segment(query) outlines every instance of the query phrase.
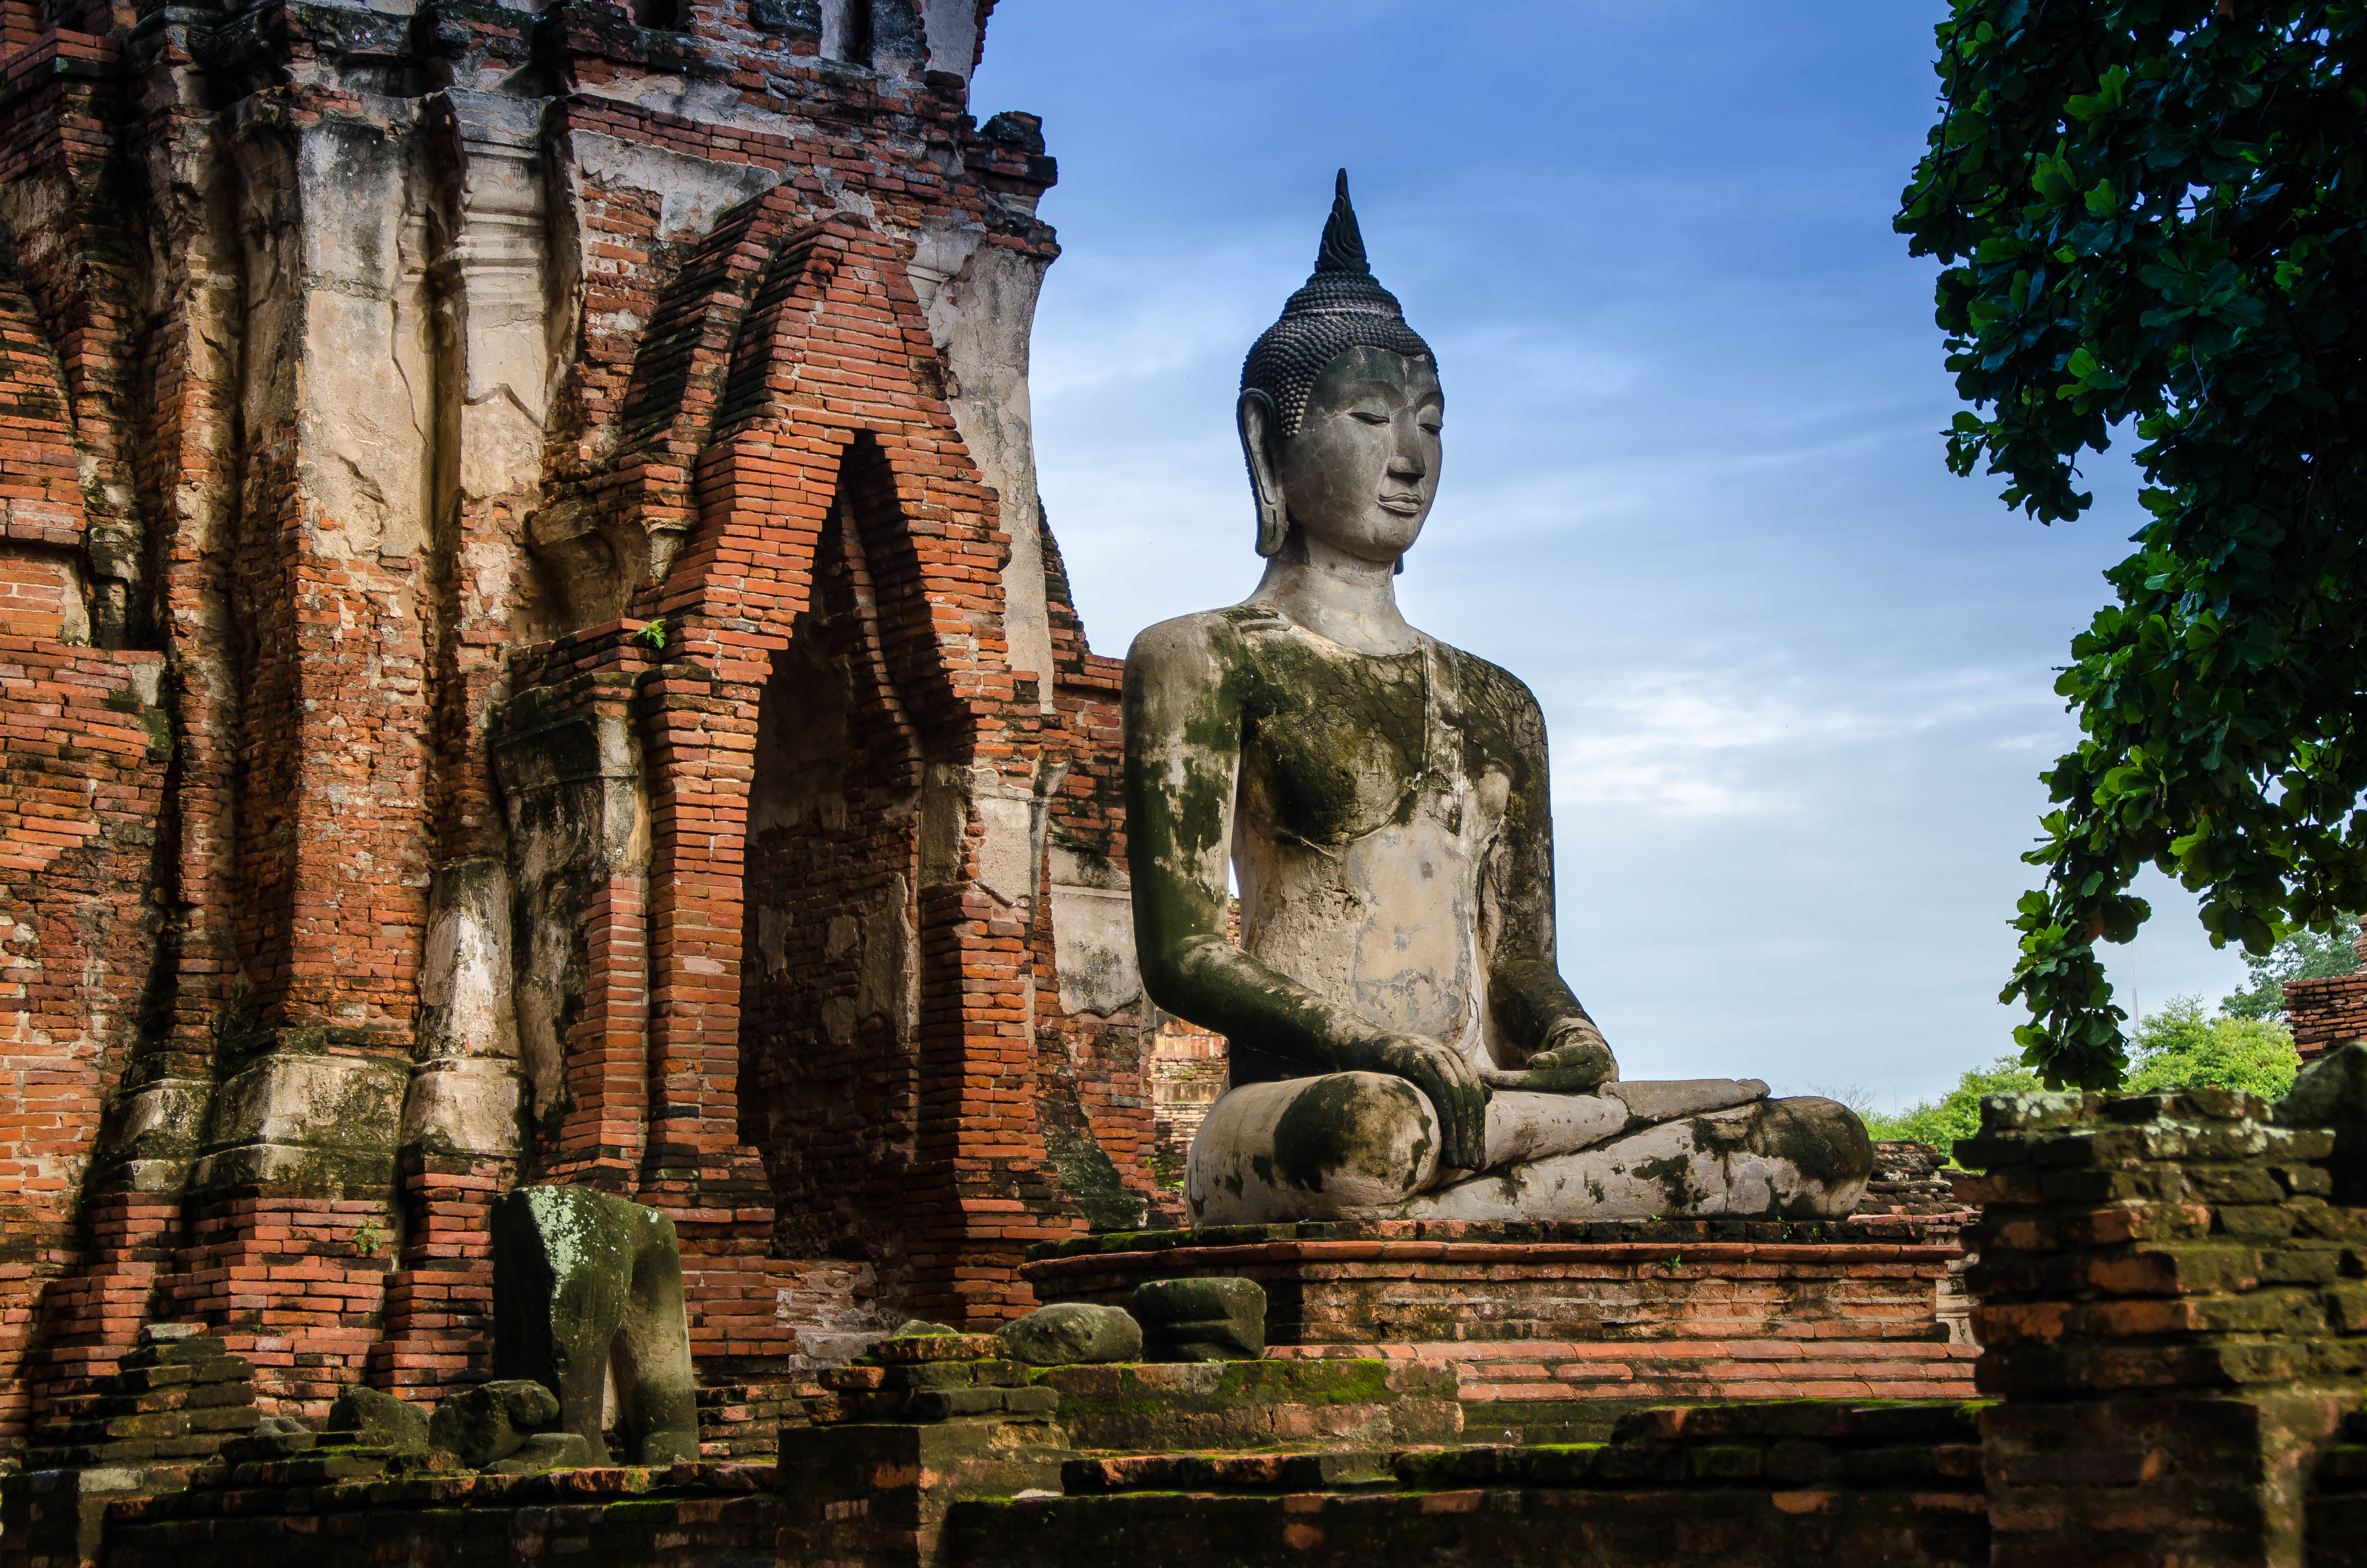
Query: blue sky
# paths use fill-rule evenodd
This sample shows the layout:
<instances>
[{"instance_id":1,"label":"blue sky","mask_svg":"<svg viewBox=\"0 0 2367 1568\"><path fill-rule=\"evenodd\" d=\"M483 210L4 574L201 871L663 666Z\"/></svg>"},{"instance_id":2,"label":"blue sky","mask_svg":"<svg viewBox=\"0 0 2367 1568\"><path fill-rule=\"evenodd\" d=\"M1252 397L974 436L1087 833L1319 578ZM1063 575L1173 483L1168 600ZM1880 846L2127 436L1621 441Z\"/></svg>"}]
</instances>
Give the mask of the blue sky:
<instances>
[{"instance_id":1,"label":"blue sky","mask_svg":"<svg viewBox=\"0 0 2367 1568\"><path fill-rule=\"evenodd\" d=\"M1784 1090L1855 1085L1884 1105L1931 1096L2010 1047L2019 1013L1994 1001L2014 952L2008 922L2044 795L2036 773L2077 733L2051 683L2136 523L2134 481L2120 452L2090 462L2099 506L2078 523L2044 528L2004 508L1995 481L1949 475L1939 433L1956 406L1930 309L1931 264L1908 258L1888 222L1931 114L1931 0L1435 5L1378 0L1153 6L1097 0L1001 0L991 24L972 108L1039 112L1062 176L1041 210L1062 237L1034 335L1033 384L1041 488L1095 650L1117 655L1147 623L1243 597L1259 567L1231 413L1241 355L1310 267L1335 166L1347 165L1374 269L1440 355L1448 410L1441 496L1399 587L1416 624L1521 674L1542 700L1553 743L1562 967L1634 1076L1757 1075ZM2207 945L2187 895L2148 873L2157 916L2134 945L2107 951L2125 1006L2233 990L2243 965Z\"/></svg>"}]
</instances>

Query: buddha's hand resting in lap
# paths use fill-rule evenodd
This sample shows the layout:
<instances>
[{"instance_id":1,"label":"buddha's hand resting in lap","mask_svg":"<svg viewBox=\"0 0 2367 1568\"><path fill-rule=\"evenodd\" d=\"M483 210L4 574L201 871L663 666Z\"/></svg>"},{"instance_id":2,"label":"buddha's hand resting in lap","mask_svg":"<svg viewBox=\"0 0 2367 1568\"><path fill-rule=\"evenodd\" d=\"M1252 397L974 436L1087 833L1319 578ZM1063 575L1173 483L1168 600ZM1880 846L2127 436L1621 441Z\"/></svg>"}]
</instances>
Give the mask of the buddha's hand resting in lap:
<instances>
[{"instance_id":1,"label":"buddha's hand resting in lap","mask_svg":"<svg viewBox=\"0 0 2367 1568\"><path fill-rule=\"evenodd\" d=\"M1616 1062L1606 1042L1590 1027L1572 1022L1555 1030L1544 1049L1531 1055L1523 1071L1484 1071L1480 1075L1490 1086L1538 1093L1588 1093L1617 1078Z\"/></svg>"},{"instance_id":2,"label":"buddha's hand resting in lap","mask_svg":"<svg viewBox=\"0 0 2367 1568\"><path fill-rule=\"evenodd\" d=\"M1333 1065L1341 1071L1365 1071L1398 1076L1412 1084L1427 1097L1440 1119L1443 1136L1440 1164L1443 1167L1468 1171L1481 1169L1485 1163L1487 1088L1469 1059L1427 1037L1411 1034L1388 1034L1334 1047Z\"/></svg>"}]
</instances>

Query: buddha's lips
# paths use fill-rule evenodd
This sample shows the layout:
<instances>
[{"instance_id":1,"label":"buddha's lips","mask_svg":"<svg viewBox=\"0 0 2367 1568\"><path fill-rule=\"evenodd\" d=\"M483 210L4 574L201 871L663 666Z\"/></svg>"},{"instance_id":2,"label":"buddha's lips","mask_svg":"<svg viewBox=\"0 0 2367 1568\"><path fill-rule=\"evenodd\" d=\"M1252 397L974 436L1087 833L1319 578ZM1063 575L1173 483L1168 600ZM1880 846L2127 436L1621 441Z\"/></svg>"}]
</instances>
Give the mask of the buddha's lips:
<instances>
[{"instance_id":1,"label":"buddha's lips","mask_svg":"<svg viewBox=\"0 0 2367 1568\"><path fill-rule=\"evenodd\" d=\"M1378 504L1383 509L1400 515L1410 515L1420 510L1422 506L1421 496L1416 494L1383 494L1378 499Z\"/></svg>"}]
</instances>

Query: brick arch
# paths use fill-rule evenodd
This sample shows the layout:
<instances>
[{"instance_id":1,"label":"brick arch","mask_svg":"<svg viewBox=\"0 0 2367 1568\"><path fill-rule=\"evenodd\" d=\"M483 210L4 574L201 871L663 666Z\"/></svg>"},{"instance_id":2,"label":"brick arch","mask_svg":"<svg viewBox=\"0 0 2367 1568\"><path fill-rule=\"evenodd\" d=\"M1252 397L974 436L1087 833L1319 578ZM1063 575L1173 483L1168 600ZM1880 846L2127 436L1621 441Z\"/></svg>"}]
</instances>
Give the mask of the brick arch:
<instances>
[{"instance_id":1,"label":"brick arch","mask_svg":"<svg viewBox=\"0 0 2367 1568\"><path fill-rule=\"evenodd\" d=\"M650 1128L640 1195L690 1222L771 1208L764 1169L741 1134L738 1068L750 786L766 685L813 606L819 546L838 506L851 506L879 592L893 609L878 617L878 655L922 760L933 855L916 868L912 892L921 981L913 1022L914 1156L900 1173L905 1296L914 1309L983 1320L1025 1310L1032 1299L1014 1273L1036 1215L1063 1211L1032 1115L1013 1112L1036 1103L1026 914L980 881L978 853L989 831L974 793L1029 787L1039 760L1033 706L1017 704L1005 656L1000 571L1008 551L992 491L982 483L946 406L929 329L903 269L910 248L841 218L788 234L773 251L746 307L692 488L697 520L668 582L636 608L663 619L667 660L643 689L642 722L651 801Z\"/></svg>"},{"instance_id":2,"label":"brick arch","mask_svg":"<svg viewBox=\"0 0 2367 1568\"><path fill-rule=\"evenodd\" d=\"M787 650L774 655L760 703L743 882L740 1102L742 1136L764 1159L776 1211L776 1244L789 1257L860 1257L872 1264L890 1300L904 1290L906 1220L924 1096L916 1016L923 981L920 892L926 751L903 692L922 672L891 651L912 612L911 575L897 569L891 480L867 436L848 446L838 494L818 547L810 599Z\"/></svg>"}]
</instances>

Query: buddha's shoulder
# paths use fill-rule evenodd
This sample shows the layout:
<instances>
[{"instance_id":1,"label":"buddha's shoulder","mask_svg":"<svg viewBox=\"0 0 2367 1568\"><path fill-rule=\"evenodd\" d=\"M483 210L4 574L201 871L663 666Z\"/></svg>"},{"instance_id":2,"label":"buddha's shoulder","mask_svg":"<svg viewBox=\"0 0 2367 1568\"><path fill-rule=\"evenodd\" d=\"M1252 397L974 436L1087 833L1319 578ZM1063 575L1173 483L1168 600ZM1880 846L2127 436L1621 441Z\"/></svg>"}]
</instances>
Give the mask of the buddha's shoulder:
<instances>
[{"instance_id":1,"label":"buddha's shoulder","mask_svg":"<svg viewBox=\"0 0 2367 1568\"><path fill-rule=\"evenodd\" d=\"M1129 650L1127 662L1168 663L1180 659L1236 658L1250 652L1257 643L1275 636L1290 634L1295 629L1287 618L1255 605L1239 605L1184 615L1150 625L1137 636Z\"/></svg>"},{"instance_id":2,"label":"buddha's shoulder","mask_svg":"<svg viewBox=\"0 0 2367 1568\"><path fill-rule=\"evenodd\" d=\"M1433 639L1430 640L1440 662L1449 669L1455 686L1467 701L1485 704L1514 716L1533 717L1542 713L1535 698L1524 681L1503 667L1475 654Z\"/></svg>"}]
</instances>

